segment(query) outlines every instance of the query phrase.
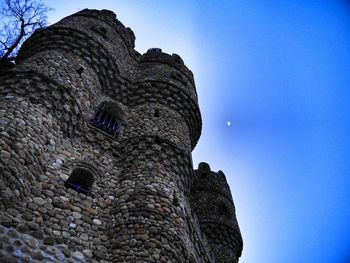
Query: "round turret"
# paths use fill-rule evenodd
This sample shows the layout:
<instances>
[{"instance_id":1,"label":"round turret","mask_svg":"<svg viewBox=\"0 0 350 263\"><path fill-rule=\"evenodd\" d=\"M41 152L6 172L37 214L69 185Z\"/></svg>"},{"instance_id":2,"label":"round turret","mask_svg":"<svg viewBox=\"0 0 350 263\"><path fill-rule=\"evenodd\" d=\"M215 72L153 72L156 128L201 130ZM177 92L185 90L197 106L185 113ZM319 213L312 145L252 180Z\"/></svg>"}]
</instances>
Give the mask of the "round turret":
<instances>
[{"instance_id":1,"label":"round turret","mask_svg":"<svg viewBox=\"0 0 350 263\"><path fill-rule=\"evenodd\" d=\"M182 79L182 82L186 84L185 82L188 80L194 89L194 80L192 71L189 70L184 63L182 59L179 55L175 54L172 54L172 55L162 52L162 49L158 48L150 48L146 53L141 56L140 63L142 63L153 62L166 64L181 72L183 74L186 79ZM180 81L180 75L178 78L174 77L171 75L171 79L176 81ZM195 88L193 91L196 94ZM158 73L157 75L162 75Z\"/></svg>"},{"instance_id":2,"label":"round turret","mask_svg":"<svg viewBox=\"0 0 350 263\"><path fill-rule=\"evenodd\" d=\"M231 194L224 173L220 171L216 173L210 170L210 166L206 163L200 163L198 168L195 172L196 176L195 180L191 189L191 205L198 217L202 231L206 234L209 243L216 259L216 262L220 263L229 262L237 262L242 252L243 244L240 231L235 214L235 209Z\"/></svg>"},{"instance_id":3,"label":"round turret","mask_svg":"<svg viewBox=\"0 0 350 263\"><path fill-rule=\"evenodd\" d=\"M152 48L142 55L138 66L137 89L134 93L137 96L131 100L135 105L140 102L152 103L164 106L181 115L187 124L190 143L190 151L194 148L201 134L201 119L196 91L192 73L184 64L180 56L175 54L171 55L164 53L158 48Z\"/></svg>"},{"instance_id":4,"label":"round turret","mask_svg":"<svg viewBox=\"0 0 350 263\"><path fill-rule=\"evenodd\" d=\"M125 93L126 87L130 87L129 81L134 79L138 61L138 53L134 49L134 45L135 37L132 31L116 19L116 15L110 11L102 10L102 11L86 9L63 19L57 23L44 29L37 30L23 45L19 53L17 60L17 64L31 57L36 56L42 57L47 55L42 54L51 51L56 51L61 53L63 59L67 56L75 56L82 59L94 72L98 79L101 91L112 97L119 97L129 95Z\"/></svg>"}]
</instances>

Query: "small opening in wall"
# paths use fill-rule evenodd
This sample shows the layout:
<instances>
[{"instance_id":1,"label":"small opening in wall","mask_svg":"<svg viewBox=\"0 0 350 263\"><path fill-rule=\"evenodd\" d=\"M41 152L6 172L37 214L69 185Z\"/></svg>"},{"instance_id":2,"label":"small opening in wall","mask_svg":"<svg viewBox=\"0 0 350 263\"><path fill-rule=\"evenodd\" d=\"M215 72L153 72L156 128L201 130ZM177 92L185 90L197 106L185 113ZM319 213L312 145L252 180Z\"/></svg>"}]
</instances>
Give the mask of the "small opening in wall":
<instances>
[{"instance_id":1,"label":"small opening in wall","mask_svg":"<svg viewBox=\"0 0 350 263\"><path fill-rule=\"evenodd\" d=\"M84 69L85 68L81 67L75 71L80 75L83 73Z\"/></svg>"},{"instance_id":2,"label":"small opening in wall","mask_svg":"<svg viewBox=\"0 0 350 263\"><path fill-rule=\"evenodd\" d=\"M88 170L83 168L75 168L72 172L68 179L66 180L65 185L68 188L70 188L80 193L86 194L90 194L92 186L94 182L94 177L92 173Z\"/></svg>"},{"instance_id":3,"label":"small opening in wall","mask_svg":"<svg viewBox=\"0 0 350 263\"><path fill-rule=\"evenodd\" d=\"M159 117L159 109L155 109L154 112L154 117Z\"/></svg>"},{"instance_id":4,"label":"small opening in wall","mask_svg":"<svg viewBox=\"0 0 350 263\"><path fill-rule=\"evenodd\" d=\"M173 205L177 207L179 206L179 201L177 197L174 197L173 201Z\"/></svg>"},{"instance_id":5,"label":"small opening in wall","mask_svg":"<svg viewBox=\"0 0 350 263\"><path fill-rule=\"evenodd\" d=\"M154 139L154 143L158 145L161 145L162 143L162 141L157 135Z\"/></svg>"}]
</instances>

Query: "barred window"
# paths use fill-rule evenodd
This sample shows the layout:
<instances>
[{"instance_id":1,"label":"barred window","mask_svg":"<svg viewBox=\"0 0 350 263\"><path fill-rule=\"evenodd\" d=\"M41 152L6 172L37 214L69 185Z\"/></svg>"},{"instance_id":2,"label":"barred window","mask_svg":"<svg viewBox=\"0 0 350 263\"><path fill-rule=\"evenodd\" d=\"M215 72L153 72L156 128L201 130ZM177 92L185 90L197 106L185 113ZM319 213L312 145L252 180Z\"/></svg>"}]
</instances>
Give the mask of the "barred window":
<instances>
[{"instance_id":1,"label":"barred window","mask_svg":"<svg viewBox=\"0 0 350 263\"><path fill-rule=\"evenodd\" d=\"M104 102L98 106L93 116L90 121L91 124L114 136L118 135L120 131L120 119L116 117L119 115L118 112L119 107L117 107L114 103L110 102Z\"/></svg>"}]
</instances>

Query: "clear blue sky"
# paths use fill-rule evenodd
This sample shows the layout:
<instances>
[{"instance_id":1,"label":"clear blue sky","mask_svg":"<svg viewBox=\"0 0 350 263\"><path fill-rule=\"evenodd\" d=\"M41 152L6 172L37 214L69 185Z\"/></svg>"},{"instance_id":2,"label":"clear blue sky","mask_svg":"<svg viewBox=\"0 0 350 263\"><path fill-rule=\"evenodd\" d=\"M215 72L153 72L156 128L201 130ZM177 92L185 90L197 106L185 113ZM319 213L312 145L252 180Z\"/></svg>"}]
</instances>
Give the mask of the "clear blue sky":
<instances>
[{"instance_id":1,"label":"clear blue sky","mask_svg":"<svg viewBox=\"0 0 350 263\"><path fill-rule=\"evenodd\" d=\"M350 3L344 0L314 1L247 0L207 1L164 1L146 0L132 1L46 0L47 4L56 9L49 14L50 22L55 22L65 16L84 8L112 9L124 24L132 28L136 36L136 49L143 53L150 47L159 47L170 53L178 53L194 72L203 119L203 130L201 139L194 153L194 162L207 161L214 170L224 170L233 193L244 242L244 250L240 263L350 263L350 149L350 105L348 101L350 96Z\"/></svg>"}]
</instances>

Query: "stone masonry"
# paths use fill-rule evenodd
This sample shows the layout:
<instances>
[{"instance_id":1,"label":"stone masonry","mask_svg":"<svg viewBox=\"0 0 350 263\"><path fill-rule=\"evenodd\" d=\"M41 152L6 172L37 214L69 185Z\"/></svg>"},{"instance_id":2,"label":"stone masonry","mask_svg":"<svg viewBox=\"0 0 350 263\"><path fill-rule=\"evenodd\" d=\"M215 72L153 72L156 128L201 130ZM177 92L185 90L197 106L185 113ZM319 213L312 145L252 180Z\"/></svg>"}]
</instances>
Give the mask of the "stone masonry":
<instances>
[{"instance_id":1,"label":"stone masonry","mask_svg":"<svg viewBox=\"0 0 350 263\"><path fill-rule=\"evenodd\" d=\"M200 137L201 129L201 118L193 75L177 54L169 55L154 47L142 55L134 49L135 35L118 20L113 12L84 9L46 28L38 30L23 44L14 67L1 70L0 81L0 262L148 262L237 263L242 251L242 239L236 218L233 200L224 175L221 171L213 172L207 163L200 163L197 171L193 169L191 153Z\"/></svg>"}]
</instances>

